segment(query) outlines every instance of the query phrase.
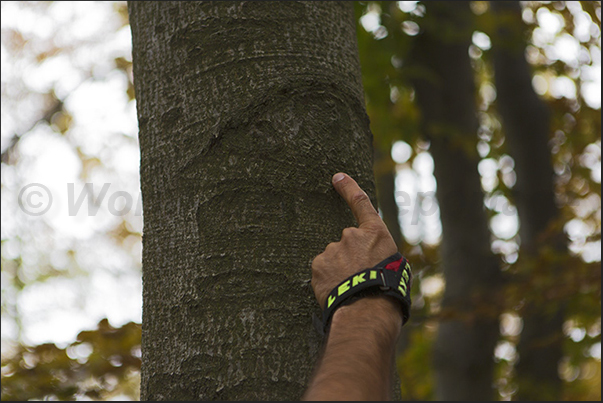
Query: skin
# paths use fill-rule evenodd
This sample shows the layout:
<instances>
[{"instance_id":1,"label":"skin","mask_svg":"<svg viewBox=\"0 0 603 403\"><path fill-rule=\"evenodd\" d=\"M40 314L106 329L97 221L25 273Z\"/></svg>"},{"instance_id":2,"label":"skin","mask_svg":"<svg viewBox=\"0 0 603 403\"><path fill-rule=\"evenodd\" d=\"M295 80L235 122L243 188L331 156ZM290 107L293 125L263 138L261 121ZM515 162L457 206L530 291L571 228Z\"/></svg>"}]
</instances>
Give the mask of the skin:
<instances>
[{"instance_id":1,"label":"skin","mask_svg":"<svg viewBox=\"0 0 603 403\"><path fill-rule=\"evenodd\" d=\"M402 318L397 302L387 297L365 297L336 310L333 316L323 356L318 364L303 400L390 400L392 366L396 341L400 334ZM340 241L327 245L326 249L312 261L312 286L318 302L323 309L329 292L346 278L364 269L372 267L398 251L395 242L366 194L351 177L342 173L334 174L332 182L336 190L349 205L358 223L358 228L345 228Z\"/></svg>"}]
</instances>

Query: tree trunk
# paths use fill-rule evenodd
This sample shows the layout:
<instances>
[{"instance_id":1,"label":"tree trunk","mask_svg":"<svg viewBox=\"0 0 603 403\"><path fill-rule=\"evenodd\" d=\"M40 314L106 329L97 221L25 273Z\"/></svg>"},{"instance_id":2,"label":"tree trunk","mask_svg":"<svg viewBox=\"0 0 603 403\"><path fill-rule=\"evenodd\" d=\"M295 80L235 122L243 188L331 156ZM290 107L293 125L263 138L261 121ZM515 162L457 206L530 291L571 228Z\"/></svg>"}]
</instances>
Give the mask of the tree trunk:
<instances>
[{"instance_id":1,"label":"tree trunk","mask_svg":"<svg viewBox=\"0 0 603 403\"><path fill-rule=\"evenodd\" d=\"M374 157L375 161L374 168L376 189L378 198L379 208L380 214L400 252L404 254L404 242L399 219L399 209L396 200L395 182L397 174L395 164L391 159L390 154L380 150L378 145L374 143ZM410 345L410 328L405 326L397 342L396 349L396 357L402 355Z\"/></svg>"},{"instance_id":2,"label":"tree trunk","mask_svg":"<svg viewBox=\"0 0 603 403\"><path fill-rule=\"evenodd\" d=\"M312 324L311 314L320 312L309 283L311 259L330 242L339 240L343 228L354 224L352 215L329 181L336 171L346 171L374 198L372 171L372 139L364 107L352 4L347 2L129 2L129 10L133 36L134 66L141 148L141 181L144 204L142 400L298 400L304 391L322 342Z\"/></svg>"},{"instance_id":3,"label":"tree trunk","mask_svg":"<svg viewBox=\"0 0 603 403\"><path fill-rule=\"evenodd\" d=\"M379 210L382 218L400 251L403 249L403 237L399 220L399 209L396 201L395 188L396 171L395 164L391 159L390 155L378 149L378 145L374 145L375 153L374 152L375 164L374 168L377 196L378 194Z\"/></svg>"},{"instance_id":4,"label":"tree trunk","mask_svg":"<svg viewBox=\"0 0 603 403\"><path fill-rule=\"evenodd\" d=\"M443 232L441 251L446 286L441 307L443 318L439 325L434 351L434 359L436 378L436 398L442 400L491 400L493 396L493 352L499 333L497 310L493 308L500 280L499 262L491 251L487 216L484 209L483 195L477 167L479 159L476 152L478 121L476 116L474 76L468 54L473 25L469 2L428 2L424 31L418 38L410 58L422 75L413 80L423 119L423 130L431 142L430 150L434 158L437 183L437 196L440 207Z\"/></svg>"},{"instance_id":5,"label":"tree trunk","mask_svg":"<svg viewBox=\"0 0 603 403\"><path fill-rule=\"evenodd\" d=\"M524 56L526 46L524 37L525 27L521 15L519 2L491 2L493 11L500 16L501 20L507 22L493 39L494 64L498 103L510 155L514 158L517 180L513 190L521 225L520 229L522 261L530 261L537 257L542 246L548 246L562 254L567 253L563 232L550 227L560 215L555 203L554 184L554 174L549 146L550 114L546 105L533 90L531 69ZM519 388L517 399L522 400L560 400L561 381L558 375L558 365L562 355L564 309L562 305L554 307L550 301L545 306L532 303L528 300L523 319L524 323L518 350L520 358L516 367ZM537 269L553 277L560 267L532 267L526 275L535 275Z\"/></svg>"}]
</instances>

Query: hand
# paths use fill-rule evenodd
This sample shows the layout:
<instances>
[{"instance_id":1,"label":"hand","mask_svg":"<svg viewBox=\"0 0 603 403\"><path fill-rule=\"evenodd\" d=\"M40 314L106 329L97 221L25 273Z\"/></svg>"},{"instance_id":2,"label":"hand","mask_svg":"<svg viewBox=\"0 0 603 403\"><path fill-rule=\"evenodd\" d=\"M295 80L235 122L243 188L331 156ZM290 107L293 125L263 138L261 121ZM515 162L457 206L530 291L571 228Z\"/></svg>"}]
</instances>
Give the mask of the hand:
<instances>
[{"instance_id":1,"label":"hand","mask_svg":"<svg viewBox=\"0 0 603 403\"><path fill-rule=\"evenodd\" d=\"M367 195L352 178L345 174L339 173L334 175L332 181L335 188L351 208L359 227L344 228L340 242L329 243L324 252L315 257L312 263L312 286L316 297L322 309L324 309L326 298L333 288L348 277L364 269L370 268L397 252L397 247L386 226L371 203Z\"/></svg>"}]
</instances>

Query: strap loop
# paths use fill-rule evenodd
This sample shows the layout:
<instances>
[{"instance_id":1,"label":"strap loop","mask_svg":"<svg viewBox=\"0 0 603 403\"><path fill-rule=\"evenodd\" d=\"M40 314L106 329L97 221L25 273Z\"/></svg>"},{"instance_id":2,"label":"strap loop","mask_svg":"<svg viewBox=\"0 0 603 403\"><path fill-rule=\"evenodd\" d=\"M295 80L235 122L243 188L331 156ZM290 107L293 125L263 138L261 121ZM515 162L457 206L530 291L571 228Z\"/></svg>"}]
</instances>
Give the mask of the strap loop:
<instances>
[{"instance_id":1,"label":"strap loop","mask_svg":"<svg viewBox=\"0 0 603 403\"><path fill-rule=\"evenodd\" d=\"M323 329L326 334L332 316L335 310L341 306L348 304L360 298L371 295L385 295L393 297L400 302L404 325L410 317L410 310L411 304L410 291L412 275L410 264L399 252L378 263L375 267L358 272L344 280L329 293L323 313Z\"/></svg>"}]
</instances>

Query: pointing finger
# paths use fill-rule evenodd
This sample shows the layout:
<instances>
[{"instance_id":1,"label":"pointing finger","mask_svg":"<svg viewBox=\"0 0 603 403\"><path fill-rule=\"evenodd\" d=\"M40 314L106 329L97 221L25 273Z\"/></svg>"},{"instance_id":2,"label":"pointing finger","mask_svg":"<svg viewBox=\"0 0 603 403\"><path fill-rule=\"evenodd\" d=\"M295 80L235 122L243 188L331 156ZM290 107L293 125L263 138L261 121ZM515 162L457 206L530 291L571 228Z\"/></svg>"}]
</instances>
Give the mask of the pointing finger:
<instances>
[{"instance_id":1,"label":"pointing finger","mask_svg":"<svg viewBox=\"0 0 603 403\"><path fill-rule=\"evenodd\" d=\"M349 205L360 227L369 223L377 221L382 222L382 221L367 195L358 185L356 181L349 176L343 173L338 173L333 176L332 182L336 190Z\"/></svg>"}]
</instances>

